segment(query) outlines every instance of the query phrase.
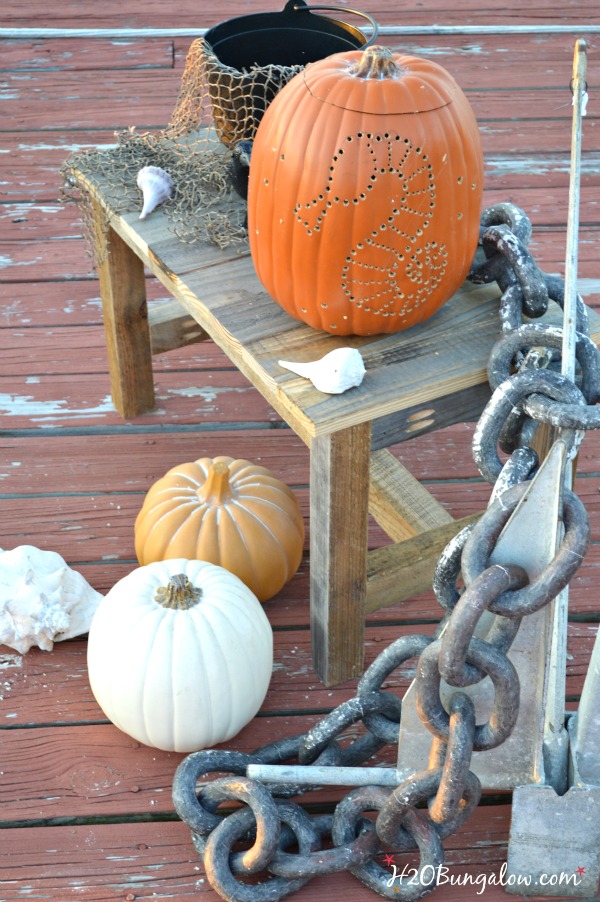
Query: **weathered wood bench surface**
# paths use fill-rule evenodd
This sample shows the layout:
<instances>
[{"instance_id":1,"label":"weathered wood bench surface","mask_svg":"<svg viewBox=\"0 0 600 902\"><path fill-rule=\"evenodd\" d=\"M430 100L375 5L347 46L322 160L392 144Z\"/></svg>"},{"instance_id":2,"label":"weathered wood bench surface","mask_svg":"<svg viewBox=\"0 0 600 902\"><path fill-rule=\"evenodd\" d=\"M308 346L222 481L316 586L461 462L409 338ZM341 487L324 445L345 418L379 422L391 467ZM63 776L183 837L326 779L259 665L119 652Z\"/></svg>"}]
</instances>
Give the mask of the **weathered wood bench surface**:
<instances>
[{"instance_id":1,"label":"weathered wood bench surface","mask_svg":"<svg viewBox=\"0 0 600 902\"><path fill-rule=\"evenodd\" d=\"M173 333L173 302L148 266L143 274L156 350L171 349L152 358L155 408L125 421L112 402L98 278L87 255L77 208L59 201L59 167L75 147L111 145L115 128L163 128L174 107L190 37L147 34L131 38L14 37L1 33L3 93L0 247L0 401L2 433L0 548L27 543L58 551L102 593L135 566L132 524L151 483L178 462L222 453L258 460L295 488L309 525L311 435L284 424L290 413L275 370L264 366L266 392L257 390L249 373L213 338L179 347L182 332ZM84 637L57 645L52 653L0 651L0 900L204 899L216 902L185 826L176 819L171 799L172 774L181 757L139 746L108 723L89 691ZM580 244L580 290L590 307L600 304L598 267L600 158L595 88L600 82L600 16L596 3L552 0L542 8L527 0L500 10L472 2L442 8L429 0L398 7L390 2L367 0L361 4L385 26L402 25L418 33L382 35L381 42L411 53L433 56L451 71L469 94L480 124L486 159L485 204L509 200L527 211L534 225L532 252L544 271L561 274L564 267L571 110L569 84L574 39L588 38L590 101L584 127ZM275 671L262 712L234 742L245 752L274 739L304 731L326 711L354 694L356 679L327 688L313 667L310 634L310 528L305 560L295 579L265 607L275 629ZM456 416L454 424L403 439L402 405L393 408L394 431L374 443L429 490L436 515L456 520L484 509L490 492L477 473L470 454L471 423ZM593 544L570 591L568 707L576 707L598 623L600 437L587 435L578 462L577 490L590 514ZM488 875L490 885L443 885L437 896L451 901L507 898L503 888L492 883L505 861L511 796L489 796L464 828L444 844L454 877ZM0 28L165 28L164 4L57 4L47 9L7 0L0 15ZM409 587L405 600L381 607L368 602L363 638L366 665L398 635L433 631L441 613L432 591ZM339 895L362 902L373 895L348 874L314 879L296 895L303 902ZM170 28L209 27L225 16L217 9L205 12L185 0L167 13ZM368 520L367 543L371 554L391 555L384 510ZM329 808L342 792L332 787L310 798L312 809ZM317 401L299 380L280 374L288 389ZM407 668L388 681L401 692L411 679ZM236 1L227 7L227 17L250 11ZM268 0L252 10L279 9L283 4ZM435 33L434 25L456 27L455 33ZM378 760L393 765L393 749ZM428 410L426 395L413 400Z\"/></svg>"}]
</instances>

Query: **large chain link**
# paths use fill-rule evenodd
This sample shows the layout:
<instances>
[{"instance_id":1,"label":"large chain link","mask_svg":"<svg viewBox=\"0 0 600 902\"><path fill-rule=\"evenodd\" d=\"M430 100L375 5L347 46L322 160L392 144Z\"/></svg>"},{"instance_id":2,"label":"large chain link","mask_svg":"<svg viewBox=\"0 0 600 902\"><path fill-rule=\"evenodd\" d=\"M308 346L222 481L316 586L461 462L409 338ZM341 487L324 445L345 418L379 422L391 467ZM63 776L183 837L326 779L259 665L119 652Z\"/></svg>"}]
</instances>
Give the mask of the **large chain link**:
<instances>
[{"instance_id":1,"label":"large chain link","mask_svg":"<svg viewBox=\"0 0 600 902\"><path fill-rule=\"evenodd\" d=\"M496 281L501 291L500 314L503 334L490 355L489 379L493 394L476 427L472 452L481 475L494 487L490 506L475 525L462 530L449 544L438 562L432 588L445 614L434 637L415 635L399 638L381 653L359 681L356 696L337 707L306 733L262 747L250 755L232 751L204 750L188 756L176 771L173 788L175 810L189 826L212 886L228 902L273 902L299 889L315 875L347 870L380 895L392 899L416 900L432 890L444 859L442 841L461 826L479 802L482 786L470 767L473 752L495 748L510 736L518 716L520 687L517 672L507 655L523 617L541 609L560 593L580 566L589 544L589 523L583 503L571 491L564 492L563 513L564 537L551 563L534 579L513 562L489 563L499 536L539 465L530 441L540 422L559 427L570 457L576 455L584 430L600 427L600 411L593 407L600 396L600 353L589 337L586 310L580 297L577 303L577 385L556 371L563 334L559 327L523 322L546 313L550 300L564 306L564 282L541 272L528 250L532 226L522 209L502 203L483 212L480 249L469 278L477 283ZM433 736L429 765L393 789L369 785L351 791L338 803L332 815L309 816L292 798L317 787L290 785L266 786L245 776L248 765L284 763L358 766L389 743L398 743L402 700L382 687L391 672L416 657L416 703L419 716ZM416 877L390 879L390 872L375 861L383 846L397 851L418 849L419 861ZM495 690L488 722L476 725L473 702L463 690L489 676ZM474 635L483 612L496 614L484 640ZM349 741L344 731L362 722L365 733ZM456 690L445 703L440 696L441 680ZM222 804L243 806L224 816ZM241 841L247 851L231 851ZM503 464L497 449L510 456ZM212 782L198 782L217 772Z\"/></svg>"}]
</instances>

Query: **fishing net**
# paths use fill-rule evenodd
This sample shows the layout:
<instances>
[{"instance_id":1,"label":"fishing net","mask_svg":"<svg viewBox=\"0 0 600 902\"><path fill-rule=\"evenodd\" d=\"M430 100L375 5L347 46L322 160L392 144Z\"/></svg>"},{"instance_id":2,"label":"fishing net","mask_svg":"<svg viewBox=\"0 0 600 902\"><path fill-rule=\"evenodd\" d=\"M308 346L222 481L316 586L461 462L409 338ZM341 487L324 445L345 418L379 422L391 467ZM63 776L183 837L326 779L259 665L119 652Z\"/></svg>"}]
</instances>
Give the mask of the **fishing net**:
<instances>
[{"instance_id":1,"label":"fishing net","mask_svg":"<svg viewBox=\"0 0 600 902\"><path fill-rule=\"evenodd\" d=\"M136 181L138 171L146 166L157 166L169 173L173 180L172 196L162 207L172 231L184 242L208 241L223 248L247 242L245 187L247 179L247 152L244 142L252 141L259 122L266 108L278 91L304 67L279 65L253 66L241 71L221 63L204 37L193 41L187 55L179 94L169 125L158 133L138 132L133 127L116 133L117 143L110 147L77 151L66 160L61 169L64 199L78 201L89 236L93 234L93 218L86 182L98 186L111 210L120 214L141 211L142 195Z\"/></svg>"}]
</instances>

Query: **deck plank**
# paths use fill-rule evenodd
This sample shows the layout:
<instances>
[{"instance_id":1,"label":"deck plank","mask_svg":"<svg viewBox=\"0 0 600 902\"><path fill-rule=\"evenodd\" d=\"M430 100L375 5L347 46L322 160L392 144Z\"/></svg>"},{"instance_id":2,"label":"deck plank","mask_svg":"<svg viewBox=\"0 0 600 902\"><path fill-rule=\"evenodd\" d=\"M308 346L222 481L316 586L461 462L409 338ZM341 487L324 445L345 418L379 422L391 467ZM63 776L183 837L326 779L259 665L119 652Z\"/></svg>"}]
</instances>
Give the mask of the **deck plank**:
<instances>
[{"instance_id":1,"label":"deck plank","mask_svg":"<svg viewBox=\"0 0 600 902\"><path fill-rule=\"evenodd\" d=\"M582 26L597 23L599 18L597 6L593 0L550 0L542 6L518 3L513 0L501 8L484 8L475 0L467 0L459 6L447 4L440 5L439 0L410 0L403 7L402 24L420 26L440 22L447 25L490 24L510 25L529 24L541 26L564 21ZM74 0L66 0L54 10L46 24L55 27L117 28L121 27L164 28L164 6L157 0L148 0L140 10L134 6L128 13L126 21L122 19L122 5L116 0L112 0L101 6L82 7ZM196 7L181 2L169 17L169 27L206 28L223 20L221 11L216 8L205 10L200 20ZM40 27L38 7L34 4L21 3L17 0L7 0L3 12L4 21L14 27ZM381 24L390 23L398 24L398 8L393 0L378 0L377 4L364 2L363 7L374 13ZM228 16L242 15L248 8L238 0L233 0L228 6ZM260 7L261 11L279 11L282 5L276 0L266 0Z\"/></svg>"},{"instance_id":2,"label":"deck plank","mask_svg":"<svg viewBox=\"0 0 600 902\"><path fill-rule=\"evenodd\" d=\"M3 55L2 68L21 72L35 70L88 70L174 68L174 50L172 41L167 39L109 40L88 41L84 40L74 41L68 38L57 39L19 40L6 41L3 45Z\"/></svg>"},{"instance_id":3,"label":"deck plank","mask_svg":"<svg viewBox=\"0 0 600 902\"><path fill-rule=\"evenodd\" d=\"M54 827L29 832L29 842L23 846L22 831L6 829L4 847L9 864L6 881L0 884L6 902L24 898L20 888L27 892L27 898L40 901L60 896L62 902L77 898L90 902L98 902L118 898L130 902L143 897L157 900L199 898L211 902L217 898L206 881L187 828L183 824L165 822L157 832L155 824L139 823L134 826L119 824ZM442 891L447 902L465 902L485 892L485 899L496 902L507 899L502 883L502 865L506 858L506 836L509 820L509 805L495 805L478 810L464 828L448 842L446 863L452 870ZM323 899L342 897L350 902L363 902L372 895L359 881L347 873L314 878L297 897L305 902L319 902ZM399 872L405 864L412 868L415 864L409 856L397 855L394 862ZM548 897L535 896L541 902Z\"/></svg>"},{"instance_id":4,"label":"deck plank","mask_svg":"<svg viewBox=\"0 0 600 902\"><path fill-rule=\"evenodd\" d=\"M56 827L29 831L29 842L23 846L22 831L6 829L5 849L8 865L6 880L0 884L6 902L12 902L23 897L19 892L19 884L27 891L27 898L39 900L60 896L62 902L75 898L96 902L117 898L131 900L139 898L172 899L200 898L213 901L216 897L207 882L185 824L165 822L157 832L156 825L141 823L134 825L97 825ZM463 829L448 851L447 864L456 866L456 873L471 873L475 881L478 871L488 874L499 873L506 848L504 837L507 827L507 806L498 805L475 813L471 826ZM317 878L304 888L299 898L311 902L341 895L350 902L363 902L370 895L363 885L347 873ZM464 887L444 887L444 898L451 902L463 902L467 897ZM495 902L505 895L497 888L490 888L485 897ZM472 854L474 841L486 857ZM397 867L410 859L398 855Z\"/></svg>"},{"instance_id":5,"label":"deck plank","mask_svg":"<svg viewBox=\"0 0 600 902\"><path fill-rule=\"evenodd\" d=\"M89 129L94 127L124 129L135 125L139 131L164 128L170 120L177 100L182 74L174 70L154 69L114 70L110 78L99 80L96 72L86 70L66 73L51 71L6 72L7 91L4 111L23 130L34 126L42 130L48 128ZM526 84L516 90L498 86L492 93L489 88L465 87L465 92L481 124L483 136L489 135L487 125L523 119L544 127L547 120L564 120L569 123L569 93L570 63L567 59L561 87L539 90ZM597 115L591 107L587 124L590 132L594 129ZM520 139L519 129L514 129L514 138ZM66 89L77 93L65 95Z\"/></svg>"},{"instance_id":6,"label":"deck plank","mask_svg":"<svg viewBox=\"0 0 600 902\"><path fill-rule=\"evenodd\" d=\"M21 655L5 646L0 646L0 687L3 704L0 713L0 724L11 728L105 722L106 718L94 699L89 683L86 664L87 644L85 637L56 644L52 653L33 648L27 655ZM312 666L308 625L305 607L303 628L275 629L275 644L273 677L262 710L262 715L277 715L283 712L302 712L309 701L312 710L327 711L344 702L353 686L352 681L333 687L324 687ZM573 622L569 626L568 640L567 695L571 698L579 695L598 624ZM365 638L365 662L370 665L380 650L398 638L418 632L431 636L438 623L432 620L417 627L408 623L390 624L386 622L368 625ZM403 694L414 675L415 659L395 670L385 681L386 690ZM273 624L281 623L277 600L266 605L265 609ZM20 739L15 740L17 749L28 740L24 731ZM119 731L111 726L110 731L118 735Z\"/></svg>"}]
</instances>

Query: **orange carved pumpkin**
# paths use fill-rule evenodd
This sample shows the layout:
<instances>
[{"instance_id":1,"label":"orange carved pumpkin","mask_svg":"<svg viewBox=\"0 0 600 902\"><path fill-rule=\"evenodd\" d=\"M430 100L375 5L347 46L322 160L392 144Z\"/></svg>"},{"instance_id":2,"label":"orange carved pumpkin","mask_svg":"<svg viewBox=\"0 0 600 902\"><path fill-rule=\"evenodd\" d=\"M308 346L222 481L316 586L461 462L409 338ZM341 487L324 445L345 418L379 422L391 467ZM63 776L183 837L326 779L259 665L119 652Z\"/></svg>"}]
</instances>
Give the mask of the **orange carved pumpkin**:
<instances>
[{"instance_id":1,"label":"orange carved pumpkin","mask_svg":"<svg viewBox=\"0 0 600 902\"><path fill-rule=\"evenodd\" d=\"M221 566L241 579L261 602L276 594L295 573L302 559L304 536L304 523L296 497L290 488L267 469L248 461L221 456L213 459L204 458L172 468L149 489L135 523L135 549L140 565L176 558L197 559Z\"/></svg>"},{"instance_id":2,"label":"orange carved pumpkin","mask_svg":"<svg viewBox=\"0 0 600 902\"><path fill-rule=\"evenodd\" d=\"M376 47L334 55L310 65L290 81L273 100L259 126L252 151L248 205L249 242L255 269L265 289L289 314L318 329L337 334L366 335L399 331L431 317L458 289L468 273L478 242L484 161L474 113L461 89L444 69L431 61L393 54L388 48Z\"/></svg>"}]
</instances>

